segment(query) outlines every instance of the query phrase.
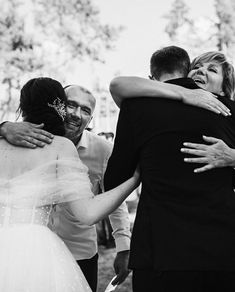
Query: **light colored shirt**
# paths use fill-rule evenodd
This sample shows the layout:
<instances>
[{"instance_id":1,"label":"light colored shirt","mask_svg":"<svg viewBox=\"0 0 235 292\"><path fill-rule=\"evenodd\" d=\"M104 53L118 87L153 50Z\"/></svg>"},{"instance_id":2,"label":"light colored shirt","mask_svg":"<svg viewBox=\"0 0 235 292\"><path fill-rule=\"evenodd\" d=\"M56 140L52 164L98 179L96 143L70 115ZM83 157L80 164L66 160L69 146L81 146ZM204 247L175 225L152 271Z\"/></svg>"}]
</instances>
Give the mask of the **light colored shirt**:
<instances>
[{"instance_id":1,"label":"light colored shirt","mask_svg":"<svg viewBox=\"0 0 235 292\"><path fill-rule=\"evenodd\" d=\"M52 228L64 241L74 256L76 260L88 259L94 256L97 252L97 237L95 225L89 226L80 223L74 216L67 205L63 204L62 206L57 206L56 211L53 215L53 224ZM96 196L100 191L104 191L103 184L103 179L109 157L110 157L112 150L112 143L91 132L84 131L78 145L76 146L81 160L89 168L89 175L92 185L92 191ZM129 215L125 201L109 216L113 231L117 252L130 249L130 236L131 238Z\"/></svg>"}]
</instances>

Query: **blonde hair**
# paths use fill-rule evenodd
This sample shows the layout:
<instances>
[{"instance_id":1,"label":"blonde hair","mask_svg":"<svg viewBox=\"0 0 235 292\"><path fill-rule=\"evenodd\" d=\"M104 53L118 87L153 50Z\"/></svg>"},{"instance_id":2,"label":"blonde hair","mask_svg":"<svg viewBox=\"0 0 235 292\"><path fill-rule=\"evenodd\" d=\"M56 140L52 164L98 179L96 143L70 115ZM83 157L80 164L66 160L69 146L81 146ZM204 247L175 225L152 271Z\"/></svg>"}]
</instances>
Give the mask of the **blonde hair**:
<instances>
[{"instance_id":1,"label":"blonde hair","mask_svg":"<svg viewBox=\"0 0 235 292\"><path fill-rule=\"evenodd\" d=\"M216 51L210 51L212 52L207 52L200 55L193 60L191 64L191 70L199 63L203 63L212 61L213 60L219 63L222 67L223 76L222 89L226 96L234 101L235 97L235 77L234 68L232 64L228 62L227 58L226 57L223 53Z\"/></svg>"}]
</instances>

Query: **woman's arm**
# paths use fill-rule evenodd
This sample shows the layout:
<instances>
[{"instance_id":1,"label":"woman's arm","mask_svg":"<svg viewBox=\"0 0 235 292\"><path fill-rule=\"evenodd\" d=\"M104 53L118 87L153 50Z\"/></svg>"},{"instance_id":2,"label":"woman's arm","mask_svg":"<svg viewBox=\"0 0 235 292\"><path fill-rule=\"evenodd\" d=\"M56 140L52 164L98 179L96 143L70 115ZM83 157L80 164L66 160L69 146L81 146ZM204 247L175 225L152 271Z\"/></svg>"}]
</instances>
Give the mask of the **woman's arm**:
<instances>
[{"instance_id":1,"label":"woman's arm","mask_svg":"<svg viewBox=\"0 0 235 292\"><path fill-rule=\"evenodd\" d=\"M112 80L110 84L110 91L114 100L116 104L120 107L121 103L125 98L140 97L157 97L173 99L178 100L182 100L183 96L179 86L164 83L156 80L152 80L139 77L128 77L122 76L124 77L117 77Z\"/></svg>"},{"instance_id":2,"label":"woman's arm","mask_svg":"<svg viewBox=\"0 0 235 292\"><path fill-rule=\"evenodd\" d=\"M182 101L183 103L188 104L206 109L214 112L220 114L220 113L226 116L230 114L230 112L228 108L216 98L217 96L211 93L201 89L197 89L191 90L177 85L161 82L156 80L152 80L138 77L116 77L111 81L110 86L110 91L113 98L118 107L120 107L121 103L125 98L148 97L153 97L164 98Z\"/></svg>"},{"instance_id":3,"label":"woman's arm","mask_svg":"<svg viewBox=\"0 0 235 292\"><path fill-rule=\"evenodd\" d=\"M67 203L76 218L83 223L87 225L92 225L104 218L116 209L139 184L139 170L137 169L133 175L133 176L117 187L113 189L93 197L81 198ZM78 153L76 148L71 141L65 138L61 137L54 139L58 146L57 145L58 158L72 158L75 162L77 161L78 165L81 164ZM57 174L60 178L60 169L57 169ZM87 178L87 182L89 185L89 181Z\"/></svg>"},{"instance_id":4,"label":"woman's arm","mask_svg":"<svg viewBox=\"0 0 235 292\"><path fill-rule=\"evenodd\" d=\"M135 174L129 179L117 187L111 190L94 197L86 199L82 199L75 201L69 203L71 210L78 220L87 225L92 225L104 218L115 210L128 196L139 184L139 175L136 171Z\"/></svg>"}]
</instances>

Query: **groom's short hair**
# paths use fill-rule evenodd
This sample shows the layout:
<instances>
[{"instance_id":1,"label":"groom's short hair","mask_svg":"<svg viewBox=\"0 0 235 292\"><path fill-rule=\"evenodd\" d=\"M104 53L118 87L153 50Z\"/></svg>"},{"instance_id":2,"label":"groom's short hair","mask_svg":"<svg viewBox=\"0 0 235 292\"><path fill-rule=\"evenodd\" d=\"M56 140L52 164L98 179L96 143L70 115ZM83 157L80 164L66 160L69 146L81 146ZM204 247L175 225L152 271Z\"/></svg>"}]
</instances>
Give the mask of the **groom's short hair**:
<instances>
[{"instance_id":1,"label":"groom's short hair","mask_svg":"<svg viewBox=\"0 0 235 292\"><path fill-rule=\"evenodd\" d=\"M152 54L150 61L150 67L151 77L157 79L155 80L159 80L161 75L167 73L167 74L171 74L175 72L179 72L182 76L183 77L187 77L188 74L190 69L190 59L188 53L183 49L179 47L175 46L169 46L158 50Z\"/></svg>"}]
</instances>

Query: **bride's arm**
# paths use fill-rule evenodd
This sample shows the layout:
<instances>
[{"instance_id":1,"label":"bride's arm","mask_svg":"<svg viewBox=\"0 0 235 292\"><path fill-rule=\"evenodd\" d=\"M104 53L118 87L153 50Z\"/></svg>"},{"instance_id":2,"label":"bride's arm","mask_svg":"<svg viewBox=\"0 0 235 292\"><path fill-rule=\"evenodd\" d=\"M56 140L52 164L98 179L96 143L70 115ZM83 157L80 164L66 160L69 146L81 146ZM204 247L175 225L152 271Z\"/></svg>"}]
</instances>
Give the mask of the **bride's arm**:
<instances>
[{"instance_id":1,"label":"bride's arm","mask_svg":"<svg viewBox=\"0 0 235 292\"><path fill-rule=\"evenodd\" d=\"M133 175L133 176L117 187L113 189L96 196L91 197L90 182L89 184L88 173L87 176L87 185L88 197L81 198L79 199L68 202L70 208L76 218L83 223L87 225L92 225L104 218L115 210L139 184L139 172L137 169ZM77 161L78 165L82 163L79 158L77 150L71 141L67 139L59 137L54 140L59 143L57 148L58 154L58 158L61 159L72 158L75 162ZM57 172L58 179L60 176L60 170L58 167ZM77 189L75 192L80 192ZM79 197L79 193L76 195Z\"/></svg>"},{"instance_id":2,"label":"bride's arm","mask_svg":"<svg viewBox=\"0 0 235 292\"><path fill-rule=\"evenodd\" d=\"M139 77L117 77L112 80L110 84L110 91L113 98L119 108L123 100L127 98L146 97L151 97L164 98L182 101L183 103L207 109L216 113L220 113L226 116L230 113L229 109L222 103L217 99L215 95L211 93L201 89L195 89L193 90L185 88L184 87L168 83L161 82L156 80L152 80Z\"/></svg>"},{"instance_id":3,"label":"bride's arm","mask_svg":"<svg viewBox=\"0 0 235 292\"><path fill-rule=\"evenodd\" d=\"M115 210L128 196L139 184L139 175L137 171L133 176L117 187L111 190L94 197L86 199L82 199L75 201L69 203L71 210L78 220L87 225L92 225L104 218Z\"/></svg>"}]
</instances>

